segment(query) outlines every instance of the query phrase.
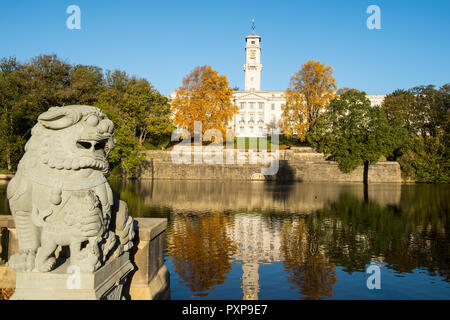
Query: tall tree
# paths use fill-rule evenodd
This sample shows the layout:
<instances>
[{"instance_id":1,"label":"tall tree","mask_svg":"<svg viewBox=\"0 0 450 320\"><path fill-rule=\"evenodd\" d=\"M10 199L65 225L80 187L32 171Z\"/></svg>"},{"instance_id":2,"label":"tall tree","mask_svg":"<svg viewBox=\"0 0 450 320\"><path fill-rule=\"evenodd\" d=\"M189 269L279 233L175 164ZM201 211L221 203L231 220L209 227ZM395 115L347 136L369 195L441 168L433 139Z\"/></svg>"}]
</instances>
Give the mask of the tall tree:
<instances>
[{"instance_id":1,"label":"tall tree","mask_svg":"<svg viewBox=\"0 0 450 320\"><path fill-rule=\"evenodd\" d=\"M102 109L115 124L115 138L117 142L117 147L109 154L110 160L113 164L120 164L127 174L132 177L137 175L139 170L140 165L145 156L143 152L143 143L149 135L154 135L157 137L165 135L169 135L172 130L172 123L170 117L170 110L167 98L163 97L147 80L130 77L123 71L116 70L117 71L107 73L105 81L106 88L99 96L96 106Z\"/></svg>"},{"instance_id":2,"label":"tall tree","mask_svg":"<svg viewBox=\"0 0 450 320\"><path fill-rule=\"evenodd\" d=\"M449 91L450 85L447 84L438 89L431 85L415 87L407 91L403 90L397 90L385 97L382 107L389 121L399 121L409 134L406 142L394 152L394 157L400 163L403 174L420 182L450 182L450 159L449 155L450 145L449 138L450 106Z\"/></svg>"},{"instance_id":3,"label":"tall tree","mask_svg":"<svg viewBox=\"0 0 450 320\"><path fill-rule=\"evenodd\" d=\"M229 87L228 81L226 75L220 75L209 66L198 66L183 79L183 83L176 92L176 96L172 102L172 111L174 115L174 125L187 129L193 136L194 130L194 122L199 120L202 124L202 133L209 129L216 129L221 131L223 137L225 137L227 128L234 115L238 112L238 108L232 101L233 93L233 89Z\"/></svg>"},{"instance_id":4,"label":"tall tree","mask_svg":"<svg viewBox=\"0 0 450 320\"><path fill-rule=\"evenodd\" d=\"M397 124L390 124L379 106L371 106L370 101L366 98L365 93L355 90L350 90L332 101L327 112L318 117L316 124L308 134L308 141L316 148L326 154L330 154L334 160L338 163L340 170L347 173L353 170L360 165L364 163L364 182L367 182L368 167L370 163L376 163L382 155L389 156L395 148L403 142L405 135L404 130Z\"/></svg>"},{"instance_id":5,"label":"tall tree","mask_svg":"<svg viewBox=\"0 0 450 320\"><path fill-rule=\"evenodd\" d=\"M388 121L393 121L397 120L400 121L403 127L408 130L409 133L413 133L417 129L413 122L414 111L413 106L416 98L412 92L400 89L395 91L391 94L387 95L384 99L381 106L386 115Z\"/></svg>"},{"instance_id":6,"label":"tall tree","mask_svg":"<svg viewBox=\"0 0 450 320\"><path fill-rule=\"evenodd\" d=\"M314 60L311 60L302 65L301 70L295 73L290 80L290 87L285 91L286 101L282 116L283 120L282 125L285 134L290 138L295 135L302 141L306 140L307 133L311 130L320 114L325 111L330 102L336 95L335 91L337 88L335 81L332 75L333 71L331 67Z\"/></svg>"},{"instance_id":7,"label":"tall tree","mask_svg":"<svg viewBox=\"0 0 450 320\"><path fill-rule=\"evenodd\" d=\"M2 155L1 166L10 171L14 169L23 153L23 148L25 141L25 136L28 130L28 126L22 120L26 114L26 110L23 103L24 101L23 97L27 92L27 87L22 74L22 66L17 62L15 58L4 58L0 60L0 151Z\"/></svg>"},{"instance_id":8,"label":"tall tree","mask_svg":"<svg viewBox=\"0 0 450 320\"><path fill-rule=\"evenodd\" d=\"M70 86L67 95L68 102L78 104L93 105L97 100L100 93L104 90L103 79L103 74L102 69L96 66L82 65L76 65L71 68L70 73Z\"/></svg>"},{"instance_id":9,"label":"tall tree","mask_svg":"<svg viewBox=\"0 0 450 320\"><path fill-rule=\"evenodd\" d=\"M351 90L356 90L358 89L347 87L342 87L344 88L340 88L336 91L336 95L339 96Z\"/></svg>"},{"instance_id":10,"label":"tall tree","mask_svg":"<svg viewBox=\"0 0 450 320\"><path fill-rule=\"evenodd\" d=\"M52 106L61 106L70 104L74 101L70 101L68 94L71 80L70 77L71 65L61 60L55 55L41 55L30 59L32 60L24 65L24 75L29 87L28 94L28 99L26 99L28 120L32 126L36 120L38 115Z\"/></svg>"},{"instance_id":11,"label":"tall tree","mask_svg":"<svg viewBox=\"0 0 450 320\"><path fill-rule=\"evenodd\" d=\"M413 124L415 125L415 129L424 137L429 136L438 136L442 134L445 117L449 107L448 104L446 105L444 92L445 87L441 88L444 91L436 90L432 84L427 86L421 86L410 89L410 90L416 97L413 107Z\"/></svg>"}]
</instances>

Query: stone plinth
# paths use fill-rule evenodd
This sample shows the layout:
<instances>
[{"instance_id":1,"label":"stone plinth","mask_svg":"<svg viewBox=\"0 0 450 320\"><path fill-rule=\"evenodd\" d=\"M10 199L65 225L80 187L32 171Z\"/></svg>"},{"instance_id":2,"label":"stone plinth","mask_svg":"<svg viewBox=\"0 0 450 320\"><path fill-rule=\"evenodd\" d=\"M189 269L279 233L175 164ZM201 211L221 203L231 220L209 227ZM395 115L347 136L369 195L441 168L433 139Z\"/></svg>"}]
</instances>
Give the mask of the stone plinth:
<instances>
[{"instance_id":1,"label":"stone plinth","mask_svg":"<svg viewBox=\"0 0 450 320\"><path fill-rule=\"evenodd\" d=\"M131 299L141 300L170 299L169 277L169 273L164 263L164 240L165 230L167 226L167 219L159 218L136 218L136 232L135 245L131 251L130 259L134 264L134 271L130 271L131 283L127 284ZM9 233L8 258L17 251L17 237L12 216L0 216L0 227L8 228ZM12 288L16 287L16 273L7 266L9 265L4 265L0 267L0 288ZM56 271L60 272L56 276L59 287L65 288L64 278L74 274L67 274L67 264L60 266ZM107 269L102 268L97 272L101 272L93 278L84 276L83 281L94 281L101 282L102 276L107 272L115 272L112 265ZM90 299L90 297L98 297L98 292L96 293L91 291L89 297L84 297L79 299ZM48 276L53 273L42 273ZM33 290L38 291L42 290L34 288ZM17 275L18 281L21 276ZM45 299L39 297L35 299ZM35 273L36 276L41 273ZM74 297L72 299L78 299Z\"/></svg>"},{"instance_id":2,"label":"stone plinth","mask_svg":"<svg viewBox=\"0 0 450 320\"><path fill-rule=\"evenodd\" d=\"M109 261L97 271L93 273L87 273L83 272L77 273L71 270L68 261L51 272L42 273L40 272L18 272L16 275L16 285L15 292L10 300L97 300L101 299L112 300L117 300L122 299L122 289L128 274L133 270L133 266L129 259L129 253L126 252L120 256Z\"/></svg>"},{"instance_id":3,"label":"stone plinth","mask_svg":"<svg viewBox=\"0 0 450 320\"><path fill-rule=\"evenodd\" d=\"M14 288L15 286L15 279L16 281L15 273L13 270L9 268L7 264L3 265L0 265L0 288Z\"/></svg>"},{"instance_id":4,"label":"stone plinth","mask_svg":"<svg viewBox=\"0 0 450 320\"><path fill-rule=\"evenodd\" d=\"M132 259L137 269L132 278L130 289L130 296L132 300L145 300L168 299L170 295L169 288L169 273L164 263L164 234L167 227L167 219L161 218L136 218L137 224L137 244L132 251Z\"/></svg>"}]
</instances>

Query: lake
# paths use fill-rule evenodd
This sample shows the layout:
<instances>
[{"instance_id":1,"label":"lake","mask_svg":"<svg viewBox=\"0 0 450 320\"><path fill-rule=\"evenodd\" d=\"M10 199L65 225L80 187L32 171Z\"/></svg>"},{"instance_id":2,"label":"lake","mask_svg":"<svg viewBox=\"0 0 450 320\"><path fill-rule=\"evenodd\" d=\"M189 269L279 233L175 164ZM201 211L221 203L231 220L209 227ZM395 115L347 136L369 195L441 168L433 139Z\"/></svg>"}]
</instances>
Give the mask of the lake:
<instances>
[{"instance_id":1,"label":"lake","mask_svg":"<svg viewBox=\"0 0 450 320\"><path fill-rule=\"evenodd\" d=\"M136 217L163 217L169 219L166 233L165 262L171 274L171 299L433 299L450 299L450 221L449 212L450 185L371 184L366 190L362 184L298 183L280 184L273 182L166 181L133 181L110 180L115 193L128 203L130 214ZM8 209L4 184L0 188L0 204L5 214Z\"/></svg>"}]
</instances>

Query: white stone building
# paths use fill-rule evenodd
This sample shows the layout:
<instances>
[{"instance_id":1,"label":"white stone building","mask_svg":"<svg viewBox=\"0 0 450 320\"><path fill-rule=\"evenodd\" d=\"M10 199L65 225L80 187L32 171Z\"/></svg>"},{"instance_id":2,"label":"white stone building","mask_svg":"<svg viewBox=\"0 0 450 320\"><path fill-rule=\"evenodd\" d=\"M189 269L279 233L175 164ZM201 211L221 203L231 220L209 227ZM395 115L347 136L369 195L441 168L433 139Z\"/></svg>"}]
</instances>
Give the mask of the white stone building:
<instances>
[{"instance_id":1,"label":"white stone building","mask_svg":"<svg viewBox=\"0 0 450 320\"><path fill-rule=\"evenodd\" d=\"M282 107L285 103L285 90L261 90L261 74L263 67L261 63L261 37L253 33L245 38L246 42L245 53L245 63L243 68L245 75L245 86L244 90L236 91L234 95L234 103L239 106L239 114L235 115L232 125L237 137L249 137L264 136L271 133L272 130L280 132L280 126L282 114ZM379 105L383 100L385 95L367 95L367 98L371 101L372 105Z\"/></svg>"},{"instance_id":2,"label":"white stone building","mask_svg":"<svg viewBox=\"0 0 450 320\"><path fill-rule=\"evenodd\" d=\"M233 101L239 108L239 114L235 115L230 126L234 131L237 137L256 137L270 135L272 131L281 133L280 127L282 115L282 107L285 103L285 90L261 90L261 74L263 67L261 63L261 37L253 33L245 37L246 44L245 51L245 63L243 67L245 75L245 86L244 90L235 91ZM367 95L367 98L371 101L372 105L380 105L386 95ZM175 98L175 92L172 92L170 99Z\"/></svg>"}]
</instances>

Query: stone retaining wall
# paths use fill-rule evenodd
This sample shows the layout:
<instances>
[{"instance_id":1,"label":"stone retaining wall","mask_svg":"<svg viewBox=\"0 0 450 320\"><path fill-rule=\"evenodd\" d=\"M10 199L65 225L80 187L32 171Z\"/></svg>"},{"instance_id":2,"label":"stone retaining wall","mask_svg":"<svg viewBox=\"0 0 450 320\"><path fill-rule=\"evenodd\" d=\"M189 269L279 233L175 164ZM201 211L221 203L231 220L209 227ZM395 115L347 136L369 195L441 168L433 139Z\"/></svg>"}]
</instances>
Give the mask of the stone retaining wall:
<instances>
[{"instance_id":1,"label":"stone retaining wall","mask_svg":"<svg viewBox=\"0 0 450 320\"><path fill-rule=\"evenodd\" d=\"M245 156L245 164L208 164L204 163L198 164L177 164L171 161L170 152L164 151L148 151L142 169L141 177L144 179L209 180L249 180L260 179L260 175L262 164L248 164L248 152ZM280 160L278 173L274 176L266 176L265 179L274 180L309 182L363 182L363 166L360 166L350 173L346 174L340 171L336 162L324 160L323 154L312 152L301 152L304 150L281 150L279 156ZM402 182L400 166L397 162L391 162L383 161L369 166L368 177L369 183Z\"/></svg>"}]
</instances>

